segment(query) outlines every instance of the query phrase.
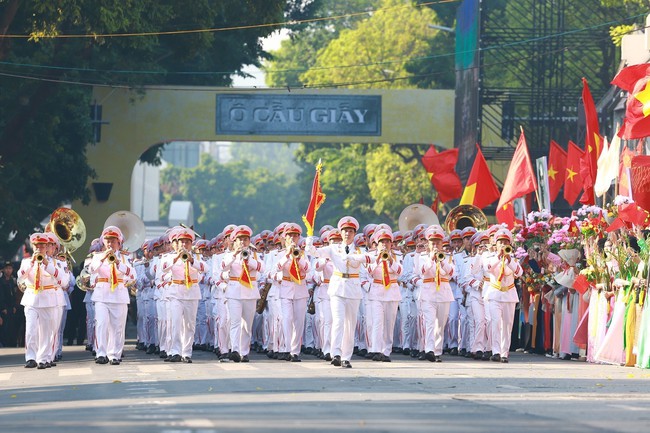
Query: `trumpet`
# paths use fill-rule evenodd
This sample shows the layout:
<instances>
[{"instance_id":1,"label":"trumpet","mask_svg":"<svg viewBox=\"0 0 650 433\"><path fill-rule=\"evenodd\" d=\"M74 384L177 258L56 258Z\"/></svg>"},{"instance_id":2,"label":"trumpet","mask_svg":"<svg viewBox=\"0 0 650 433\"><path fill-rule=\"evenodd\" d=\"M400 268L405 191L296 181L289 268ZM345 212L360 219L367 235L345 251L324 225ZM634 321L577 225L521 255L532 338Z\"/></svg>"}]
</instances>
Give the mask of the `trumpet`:
<instances>
[{"instance_id":1,"label":"trumpet","mask_svg":"<svg viewBox=\"0 0 650 433\"><path fill-rule=\"evenodd\" d=\"M389 252L385 250L381 252L380 257L382 261L386 261L389 260L390 256Z\"/></svg>"},{"instance_id":2,"label":"trumpet","mask_svg":"<svg viewBox=\"0 0 650 433\"><path fill-rule=\"evenodd\" d=\"M504 255L511 255L513 250L512 246L508 245L506 245L502 250Z\"/></svg>"},{"instance_id":3,"label":"trumpet","mask_svg":"<svg viewBox=\"0 0 650 433\"><path fill-rule=\"evenodd\" d=\"M446 258L446 254L443 252L437 252L436 255L436 260L438 261L442 261Z\"/></svg>"},{"instance_id":4,"label":"trumpet","mask_svg":"<svg viewBox=\"0 0 650 433\"><path fill-rule=\"evenodd\" d=\"M183 251L180 255L181 260L184 262L188 261L190 259L190 255L187 251Z\"/></svg>"},{"instance_id":5,"label":"trumpet","mask_svg":"<svg viewBox=\"0 0 650 433\"><path fill-rule=\"evenodd\" d=\"M248 259L250 255L250 251L248 249L244 249L241 251L241 255L242 259L246 260Z\"/></svg>"},{"instance_id":6,"label":"trumpet","mask_svg":"<svg viewBox=\"0 0 650 433\"><path fill-rule=\"evenodd\" d=\"M301 254L301 252L300 248L296 247L294 247L291 253L294 258L298 258Z\"/></svg>"},{"instance_id":7,"label":"trumpet","mask_svg":"<svg viewBox=\"0 0 650 433\"><path fill-rule=\"evenodd\" d=\"M109 253L106 258L110 264L115 263L117 260L117 258L113 252Z\"/></svg>"},{"instance_id":8,"label":"trumpet","mask_svg":"<svg viewBox=\"0 0 650 433\"><path fill-rule=\"evenodd\" d=\"M43 254L39 253L35 255L35 258L36 262L41 263L45 258L45 256Z\"/></svg>"}]
</instances>

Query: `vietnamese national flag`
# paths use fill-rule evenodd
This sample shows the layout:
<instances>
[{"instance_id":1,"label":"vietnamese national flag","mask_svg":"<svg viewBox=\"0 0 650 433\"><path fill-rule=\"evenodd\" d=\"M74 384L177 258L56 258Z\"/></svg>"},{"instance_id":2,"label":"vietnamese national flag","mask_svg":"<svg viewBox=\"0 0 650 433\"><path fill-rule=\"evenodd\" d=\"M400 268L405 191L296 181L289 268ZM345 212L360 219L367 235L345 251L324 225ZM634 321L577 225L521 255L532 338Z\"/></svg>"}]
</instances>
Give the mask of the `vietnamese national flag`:
<instances>
[{"instance_id":1,"label":"vietnamese national flag","mask_svg":"<svg viewBox=\"0 0 650 433\"><path fill-rule=\"evenodd\" d=\"M512 201L501 206L496 209L495 214L497 221L501 224L505 223L511 230L514 226L516 221L514 210L514 206Z\"/></svg>"},{"instance_id":2,"label":"vietnamese national flag","mask_svg":"<svg viewBox=\"0 0 650 433\"><path fill-rule=\"evenodd\" d=\"M619 217L622 221L631 223L640 227L645 227L645 223L649 215L648 211L645 210L639 206L635 203L626 203L618 206L618 213Z\"/></svg>"},{"instance_id":3,"label":"vietnamese national flag","mask_svg":"<svg viewBox=\"0 0 650 433\"><path fill-rule=\"evenodd\" d=\"M584 153L576 144L569 140L567 158L567 162L564 179L564 199L571 205L573 205L580 194L583 187L582 177L580 174L580 167L582 158Z\"/></svg>"},{"instance_id":4,"label":"vietnamese national flag","mask_svg":"<svg viewBox=\"0 0 650 433\"><path fill-rule=\"evenodd\" d=\"M537 190L537 182L535 173L533 169L523 130L522 131L509 168L497 208L496 214L498 222L506 222L512 227L508 221L509 217L505 218L505 213L512 211L512 221L514 221L514 209L512 209L512 201ZM499 219L500 213L504 219Z\"/></svg>"},{"instance_id":5,"label":"vietnamese national flag","mask_svg":"<svg viewBox=\"0 0 650 433\"><path fill-rule=\"evenodd\" d=\"M460 205L470 204L482 209L500 198L500 192L492 176L488 166L480 148L477 143L477 154L460 201Z\"/></svg>"},{"instance_id":6,"label":"vietnamese national flag","mask_svg":"<svg viewBox=\"0 0 650 433\"><path fill-rule=\"evenodd\" d=\"M320 181L320 177L322 166L320 159L316 167L316 171L312 186L311 197L306 214L302 218L307 230L307 236L313 236L313 230L317 211L326 199L326 195L322 191Z\"/></svg>"},{"instance_id":7,"label":"vietnamese national flag","mask_svg":"<svg viewBox=\"0 0 650 433\"><path fill-rule=\"evenodd\" d=\"M599 132L599 125L596 107L586 79L582 77L583 87L582 95L586 124L585 149L585 154L584 158L588 169L588 173L583 173L583 181L584 193L580 200L580 203L590 205L595 204L594 191L594 187L597 176L598 166L597 162L603 148L603 138Z\"/></svg>"},{"instance_id":8,"label":"vietnamese national flag","mask_svg":"<svg viewBox=\"0 0 650 433\"><path fill-rule=\"evenodd\" d=\"M458 148L451 149L440 152L436 152L435 148L432 144L423 157L422 162L432 184L438 193L439 198L442 203L461 197L463 188L459 177L455 170L458 157Z\"/></svg>"},{"instance_id":9,"label":"vietnamese national flag","mask_svg":"<svg viewBox=\"0 0 650 433\"><path fill-rule=\"evenodd\" d=\"M630 66L623 69L614 77L611 83L629 92L626 108L626 112L624 122L618 134L622 138L627 140L643 138L650 135L650 64L644 63L645 64Z\"/></svg>"},{"instance_id":10,"label":"vietnamese national flag","mask_svg":"<svg viewBox=\"0 0 650 433\"><path fill-rule=\"evenodd\" d=\"M564 183L565 175L564 177L567 161L567 154L558 143L551 139L548 161L548 170L550 201L554 203Z\"/></svg>"}]
</instances>

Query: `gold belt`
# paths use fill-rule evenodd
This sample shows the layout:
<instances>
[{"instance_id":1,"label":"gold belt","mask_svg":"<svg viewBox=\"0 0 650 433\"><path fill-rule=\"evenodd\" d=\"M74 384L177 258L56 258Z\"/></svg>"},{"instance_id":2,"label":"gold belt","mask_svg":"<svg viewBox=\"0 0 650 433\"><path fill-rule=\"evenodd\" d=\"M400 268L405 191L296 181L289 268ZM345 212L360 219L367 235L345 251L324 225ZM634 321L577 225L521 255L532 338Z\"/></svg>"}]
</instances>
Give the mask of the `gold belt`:
<instances>
[{"instance_id":1,"label":"gold belt","mask_svg":"<svg viewBox=\"0 0 650 433\"><path fill-rule=\"evenodd\" d=\"M336 271L335 270L334 275L339 277L348 279L355 278L359 278L359 274L343 273Z\"/></svg>"},{"instance_id":2,"label":"gold belt","mask_svg":"<svg viewBox=\"0 0 650 433\"><path fill-rule=\"evenodd\" d=\"M172 280L172 284L175 284L182 285L186 284L186 281L184 280ZM191 279L193 280L189 281L193 284L198 283L198 280Z\"/></svg>"},{"instance_id":3,"label":"gold belt","mask_svg":"<svg viewBox=\"0 0 650 433\"><path fill-rule=\"evenodd\" d=\"M421 282L425 283L435 283L436 281L436 279L434 278L429 278L421 280L423 281ZM441 278L440 281L441 282L447 282L447 284L450 280L445 278Z\"/></svg>"},{"instance_id":4,"label":"gold belt","mask_svg":"<svg viewBox=\"0 0 650 433\"><path fill-rule=\"evenodd\" d=\"M97 278L96 282L101 283L108 283L111 281L107 278ZM119 278L118 278L117 282L119 283L123 283L124 281L123 279Z\"/></svg>"},{"instance_id":5,"label":"gold belt","mask_svg":"<svg viewBox=\"0 0 650 433\"><path fill-rule=\"evenodd\" d=\"M504 287L493 283L491 283L490 286L500 291L505 292L509 291L510 290L515 287L515 284L513 283L510 285Z\"/></svg>"},{"instance_id":6,"label":"gold belt","mask_svg":"<svg viewBox=\"0 0 650 433\"><path fill-rule=\"evenodd\" d=\"M56 285L44 285L46 286L42 286L37 290L49 290L56 289L59 287ZM36 290L35 286L30 286L32 285L26 287L30 289Z\"/></svg>"},{"instance_id":7,"label":"gold belt","mask_svg":"<svg viewBox=\"0 0 650 433\"><path fill-rule=\"evenodd\" d=\"M324 279L322 282L322 283L327 284L331 281L328 279Z\"/></svg>"},{"instance_id":8,"label":"gold belt","mask_svg":"<svg viewBox=\"0 0 650 433\"><path fill-rule=\"evenodd\" d=\"M382 284L384 283L383 280L378 279L374 279L373 282L374 283L378 284ZM396 284L397 282L397 280L390 279L390 284Z\"/></svg>"},{"instance_id":9,"label":"gold belt","mask_svg":"<svg viewBox=\"0 0 650 433\"><path fill-rule=\"evenodd\" d=\"M229 279L230 281L234 281L239 282L240 280L240 278L234 277L230 277ZM251 282L255 282L256 281L256 277L251 277Z\"/></svg>"}]
</instances>

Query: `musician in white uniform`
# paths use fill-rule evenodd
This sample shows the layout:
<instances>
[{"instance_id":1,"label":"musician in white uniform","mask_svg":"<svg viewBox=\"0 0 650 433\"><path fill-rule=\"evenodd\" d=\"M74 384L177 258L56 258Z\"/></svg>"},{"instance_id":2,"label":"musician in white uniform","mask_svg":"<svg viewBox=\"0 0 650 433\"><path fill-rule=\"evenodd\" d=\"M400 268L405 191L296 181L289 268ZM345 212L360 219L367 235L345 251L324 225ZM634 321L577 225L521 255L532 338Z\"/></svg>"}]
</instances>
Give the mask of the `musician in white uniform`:
<instances>
[{"instance_id":1,"label":"musician in white uniform","mask_svg":"<svg viewBox=\"0 0 650 433\"><path fill-rule=\"evenodd\" d=\"M369 263L369 258L354 246L354 238L359 225L356 219L349 215L340 219L337 226L343 237L343 243L336 245L331 245L317 249L313 245L313 238L308 238L306 244L306 251L308 255L330 259L335 269L329 284L328 292L332 311L332 365L347 368L351 368L350 360L354 350L354 337L359 306L362 298L361 287L359 276L361 265Z\"/></svg>"},{"instance_id":2,"label":"musician in white uniform","mask_svg":"<svg viewBox=\"0 0 650 433\"><path fill-rule=\"evenodd\" d=\"M23 259L17 275L17 284L25 289L21 302L24 307L26 321L25 336L25 353L26 363L25 368L33 368L44 369L51 366L49 358L55 343L56 323L60 308L56 291L62 286L67 286L68 274L60 272L53 258L48 256L46 252L50 239L45 233L35 233L30 236L30 242L34 253L32 257Z\"/></svg>"},{"instance_id":3,"label":"musician in white uniform","mask_svg":"<svg viewBox=\"0 0 650 433\"><path fill-rule=\"evenodd\" d=\"M250 250L250 239L253 231L247 226L240 224L232 233L230 237L233 244L232 250L225 254L222 263L222 279L228 282L225 295L230 319L230 340L232 351L229 358L235 362L249 362L248 354L250 349L252 326L256 308L256 302L260 297L259 291L256 284L257 276L263 272L263 266L261 261L257 259L256 254Z\"/></svg>"},{"instance_id":4,"label":"musician in white uniform","mask_svg":"<svg viewBox=\"0 0 650 433\"><path fill-rule=\"evenodd\" d=\"M161 261L161 268L162 278L170 283L166 289L170 326L170 336L171 342L168 352L170 356L169 362L181 362L191 363L192 347L196 326L198 304L201 297L201 291L198 283L205 268L204 264L200 257L192 252L192 243L194 239L194 231L181 227L177 227L169 234L174 252L165 255Z\"/></svg>"},{"instance_id":5,"label":"musician in white uniform","mask_svg":"<svg viewBox=\"0 0 650 433\"><path fill-rule=\"evenodd\" d=\"M94 287L92 299L95 305L96 363L116 365L120 365L125 339L125 330L129 301L130 303L129 292L125 283L135 281L135 271L128 256L121 252L123 237L121 230L115 226L108 226L103 230L101 238L105 248L105 252L95 254L89 266L89 270Z\"/></svg>"},{"instance_id":6,"label":"musician in white uniform","mask_svg":"<svg viewBox=\"0 0 650 433\"><path fill-rule=\"evenodd\" d=\"M483 263L484 272L489 275L490 281L485 290L485 300L489 309L492 352L491 361L507 363L516 304L519 300L515 284L515 278L519 278L523 272L522 267L512 253L512 235L508 229L500 229L495 233L496 247L496 255L486 258Z\"/></svg>"}]
</instances>

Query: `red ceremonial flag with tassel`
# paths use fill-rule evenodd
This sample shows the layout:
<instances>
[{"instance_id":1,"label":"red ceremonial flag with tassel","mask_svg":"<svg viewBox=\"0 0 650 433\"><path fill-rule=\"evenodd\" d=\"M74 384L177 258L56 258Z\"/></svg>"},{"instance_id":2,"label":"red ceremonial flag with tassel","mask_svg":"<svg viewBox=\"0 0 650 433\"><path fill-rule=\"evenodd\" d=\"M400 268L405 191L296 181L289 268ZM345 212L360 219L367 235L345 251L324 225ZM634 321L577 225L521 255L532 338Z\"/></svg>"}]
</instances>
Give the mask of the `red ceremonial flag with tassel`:
<instances>
[{"instance_id":1,"label":"red ceremonial flag with tassel","mask_svg":"<svg viewBox=\"0 0 650 433\"><path fill-rule=\"evenodd\" d=\"M477 154L460 201L460 205L470 204L482 209L500 198L500 192L492 176L488 166L480 148L477 143Z\"/></svg>"},{"instance_id":2,"label":"red ceremonial flag with tassel","mask_svg":"<svg viewBox=\"0 0 650 433\"><path fill-rule=\"evenodd\" d=\"M551 139L548 160L548 172L549 184L550 202L554 202L559 194L561 189L564 184L565 177L564 177L567 161L567 153L558 143Z\"/></svg>"},{"instance_id":3,"label":"red ceremonial flag with tassel","mask_svg":"<svg viewBox=\"0 0 650 433\"><path fill-rule=\"evenodd\" d=\"M514 209L512 209L512 219L509 214L512 207L512 201L537 190L537 182L530 158L524 133L522 129L518 144L513 155L497 208L496 215L498 221L507 223L511 228L514 224ZM510 206L505 205L510 204Z\"/></svg>"},{"instance_id":4,"label":"red ceremonial flag with tassel","mask_svg":"<svg viewBox=\"0 0 650 433\"><path fill-rule=\"evenodd\" d=\"M312 186L310 202L306 214L302 218L307 230L307 236L313 236L314 225L317 212L321 205L325 202L326 196L321 190L320 177L322 166L320 159L316 167L316 171Z\"/></svg>"},{"instance_id":5,"label":"red ceremonial flag with tassel","mask_svg":"<svg viewBox=\"0 0 650 433\"><path fill-rule=\"evenodd\" d=\"M599 132L599 125L596 107L586 79L582 77L583 87L582 95L586 124L585 149L585 154L588 170L588 175L583 175L583 183L584 193L580 200L581 203L591 205L595 204L594 190L593 189L597 175L597 161L602 151L604 139Z\"/></svg>"},{"instance_id":6,"label":"red ceremonial flag with tassel","mask_svg":"<svg viewBox=\"0 0 650 433\"><path fill-rule=\"evenodd\" d=\"M650 135L650 64L645 63L643 64L630 66L623 69L615 76L611 83L629 92L626 106L626 110L624 122L618 134L622 138L627 140L644 138Z\"/></svg>"},{"instance_id":7,"label":"red ceremonial flag with tassel","mask_svg":"<svg viewBox=\"0 0 650 433\"><path fill-rule=\"evenodd\" d=\"M422 163L429 177L430 181L438 193L439 200L444 203L457 198L460 198L463 190L461 181L455 170L459 150L456 148L443 151L438 153L432 144L425 154L422 159Z\"/></svg>"}]
</instances>

